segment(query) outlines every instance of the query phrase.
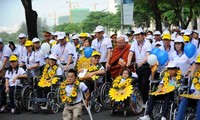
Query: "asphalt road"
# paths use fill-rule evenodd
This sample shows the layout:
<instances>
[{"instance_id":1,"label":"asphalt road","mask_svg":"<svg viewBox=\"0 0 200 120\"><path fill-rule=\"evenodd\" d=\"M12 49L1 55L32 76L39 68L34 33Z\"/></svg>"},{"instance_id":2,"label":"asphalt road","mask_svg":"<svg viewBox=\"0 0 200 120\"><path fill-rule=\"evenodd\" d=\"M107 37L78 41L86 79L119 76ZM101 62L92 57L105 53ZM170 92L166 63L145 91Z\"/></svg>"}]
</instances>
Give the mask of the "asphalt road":
<instances>
[{"instance_id":1,"label":"asphalt road","mask_svg":"<svg viewBox=\"0 0 200 120\"><path fill-rule=\"evenodd\" d=\"M62 112L60 111L59 113L55 114L50 113L46 111L44 111L37 113L27 112L23 112L20 114L12 114L8 111L9 112L0 113L0 120L62 120ZM93 119L96 120L136 120L141 116L144 114L136 115L134 115L130 113L129 114L128 112L126 117L124 117L122 112L116 113L116 115L112 116L111 115L110 110L105 111L105 110L100 111L102 112L96 113L92 113L93 115ZM87 110L83 110L83 113L82 120L90 120L89 116L86 111Z\"/></svg>"}]
</instances>

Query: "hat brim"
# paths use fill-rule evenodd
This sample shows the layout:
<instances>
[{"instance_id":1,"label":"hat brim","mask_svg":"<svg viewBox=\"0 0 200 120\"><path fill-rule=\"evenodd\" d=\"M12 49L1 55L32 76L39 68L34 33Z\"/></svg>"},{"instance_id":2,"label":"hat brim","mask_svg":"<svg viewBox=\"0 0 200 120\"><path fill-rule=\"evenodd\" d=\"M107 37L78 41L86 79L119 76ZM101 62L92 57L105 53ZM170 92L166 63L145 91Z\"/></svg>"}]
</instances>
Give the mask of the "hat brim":
<instances>
[{"instance_id":1,"label":"hat brim","mask_svg":"<svg viewBox=\"0 0 200 120\"><path fill-rule=\"evenodd\" d=\"M96 33L101 32L105 32L102 30L96 30L94 32Z\"/></svg>"}]
</instances>

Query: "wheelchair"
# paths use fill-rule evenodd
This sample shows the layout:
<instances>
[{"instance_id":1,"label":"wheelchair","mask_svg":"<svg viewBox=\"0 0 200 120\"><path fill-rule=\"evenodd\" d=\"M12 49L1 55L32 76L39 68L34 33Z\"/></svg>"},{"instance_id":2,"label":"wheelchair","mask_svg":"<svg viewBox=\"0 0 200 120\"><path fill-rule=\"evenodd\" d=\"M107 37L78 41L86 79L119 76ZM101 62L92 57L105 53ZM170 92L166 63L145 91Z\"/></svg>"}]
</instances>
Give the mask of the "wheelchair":
<instances>
[{"instance_id":1,"label":"wheelchair","mask_svg":"<svg viewBox=\"0 0 200 120\"><path fill-rule=\"evenodd\" d=\"M138 84L137 84L135 79L137 78L133 78L133 80L132 84L134 89L133 88L133 92L130 97L125 100L121 102L117 102L113 101L111 103L111 115L115 115L118 112L123 112L124 117L128 116L127 115L127 112L130 111L135 115L137 115L141 113L143 109L142 104L143 106L143 100L141 92L139 91Z\"/></svg>"},{"instance_id":2,"label":"wheelchair","mask_svg":"<svg viewBox=\"0 0 200 120\"><path fill-rule=\"evenodd\" d=\"M33 81L33 85L34 87L31 93L29 94L28 109L29 110L33 111L35 113L39 111L39 110L43 110L50 111L53 113L58 113L60 108L61 108L61 101L59 95L59 85L61 81L62 83L62 76L53 76L58 78L58 82L55 84L51 84L50 89L51 90L47 93L47 97L38 98L37 91L36 86L37 88L37 84L40 78L41 77L34 77ZM41 104L42 102L42 106Z\"/></svg>"},{"instance_id":3,"label":"wheelchair","mask_svg":"<svg viewBox=\"0 0 200 120\"><path fill-rule=\"evenodd\" d=\"M176 87L174 93L173 97L174 96L173 100L170 101L169 114L168 112L167 119L171 120L174 119L175 116L174 111L174 109L175 111L177 107L179 102L179 97L178 97L181 93L184 88L185 90L185 86L184 86L181 84L177 89ZM153 109L152 114L150 117L154 120L160 120L162 116L162 112L164 101L162 100L157 100L154 102L156 102ZM161 79L156 79L158 80L150 80L149 89L149 93L150 93L154 91L158 88L157 87L161 81ZM148 104L148 100L145 105L145 108L144 115L146 115ZM180 81L184 81L185 80L184 78Z\"/></svg>"}]
</instances>

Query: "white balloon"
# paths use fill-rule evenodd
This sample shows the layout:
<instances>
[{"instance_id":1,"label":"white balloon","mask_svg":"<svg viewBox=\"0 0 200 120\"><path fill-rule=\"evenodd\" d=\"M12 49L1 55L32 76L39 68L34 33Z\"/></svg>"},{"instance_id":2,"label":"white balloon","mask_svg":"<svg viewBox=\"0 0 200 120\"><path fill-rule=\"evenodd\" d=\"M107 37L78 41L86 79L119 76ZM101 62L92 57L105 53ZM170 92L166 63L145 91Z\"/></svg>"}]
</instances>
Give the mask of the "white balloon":
<instances>
[{"instance_id":1,"label":"white balloon","mask_svg":"<svg viewBox=\"0 0 200 120\"><path fill-rule=\"evenodd\" d=\"M0 71L2 69L3 65L2 61L0 61Z\"/></svg>"},{"instance_id":2,"label":"white balloon","mask_svg":"<svg viewBox=\"0 0 200 120\"><path fill-rule=\"evenodd\" d=\"M158 61L156 55L152 54L148 56L147 61L150 65L155 65L157 62Z\"/></svg>"},{"instance_id":3,"label":"white balloon","mask_svg":"<svg viewBox=\"0 0 200 120\"><path fill-rule=\"evenodd\" d=\"M44 43L41 45L41 49L44 54L48 53L50 50L50 45L48 43Z\"/></svg>"}]
</instances>

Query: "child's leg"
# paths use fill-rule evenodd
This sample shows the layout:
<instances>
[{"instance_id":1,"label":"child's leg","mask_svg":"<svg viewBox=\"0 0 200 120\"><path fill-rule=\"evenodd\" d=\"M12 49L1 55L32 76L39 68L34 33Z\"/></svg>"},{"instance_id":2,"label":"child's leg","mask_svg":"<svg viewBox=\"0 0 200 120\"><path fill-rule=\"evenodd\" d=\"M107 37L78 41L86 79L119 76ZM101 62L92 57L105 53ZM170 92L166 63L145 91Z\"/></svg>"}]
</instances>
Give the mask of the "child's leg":
<instances>
[{"instance_id":1,"label":"child's leg","mask_svg":"<svg viewBox=\"0 0 200 120\"><path fill-rule=\"evenodd\" d=\"M150 96L148 103L147 111L147 115L149 115L149 117L152 113L155 103L156 96Z\"/></svg>"},{"instance_id":2,"label":"child's leg","mask_svg":"<svg viewBox=\"0 0 200 120\"><path fill-rule=\"evenodd\" d=\"M9 92L10 106L11 108L15 108L14 97L14 93L15 87L13 86L14 87L9 87Z\"/></svg>"},{"instance_id":3,"label":"child's leg","mask_svg":"<svg viewBox=\"0 0 200 120\"><path fill-rule=\"evenodd\" d=\"M72 111L71 106L65 106L65 107L62 114L63 118L63 120L72 120Z\"/></svg>"},{"instance_id":4,"label":"child's leg","mask_svg":"<svg viewBox=\"0 0 200 120\"><path fill-rule=\"evenodd\" d=\"M73 107L73 120L81 120L82 112L82 104L80 103L74 106Z\"/></svg>"},{"instance_id":5,"label":"child's leg","mask_svg":"<svg viewBox=\"0 0 200 120\"><path fill-rule=\"evenodd\" d=\"M168 93L164 95L164 99L163 110L163 117L165 117L166 118L170 104L170 100L173 100L173 94L175 93L172 92L170 93Z\"/></svg>"}]
</instances>

